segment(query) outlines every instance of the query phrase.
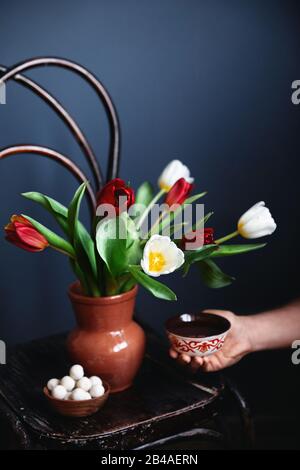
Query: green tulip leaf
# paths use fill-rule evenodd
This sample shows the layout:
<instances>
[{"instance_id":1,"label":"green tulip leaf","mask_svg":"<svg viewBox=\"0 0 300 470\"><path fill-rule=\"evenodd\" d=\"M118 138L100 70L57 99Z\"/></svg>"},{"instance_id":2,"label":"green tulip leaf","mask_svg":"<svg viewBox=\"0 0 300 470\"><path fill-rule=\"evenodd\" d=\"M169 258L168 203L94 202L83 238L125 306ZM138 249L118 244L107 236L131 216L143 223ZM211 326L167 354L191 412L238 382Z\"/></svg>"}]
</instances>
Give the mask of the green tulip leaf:
<instances>
[{"instance_id":1,"label":"green tulip leaf","mask_svg":"<svg viewBox=\"0 0 300 470\"><path fill-rule=\"evenodd\" d=\"M64 232L69 236L69 229L67 221L68 209L64 206L55 200L41 193L37 192L29 192L25 193L22 193L22 196L39 204L43 207L50 213L53 215L57 222L61 227Z\"/></svg>"},{"instance_id":2,"label":"green tulip leaf","mask_svg":"<svg viewBox=\"0 0 300 470\"><path fill-rule=\"evenodd\" d=\"M75 275L80 282L81 287L83 294L87 296L91 296L93 295L91 290L90 289L83 273L81 270L77 261L71 258L70 259L70 264L73 271Z\"/></svg>"},{"instance_id":3,"label":"green tulip leaf","mask_svg":"<svg viewBox=\"0 0 300 470\"><path fill-rule=\"evenodd\" d=\"M145 210L152 200L154 196L154 190L152 185L147 181L146 181L139 187L136 193L135 201L134 205L130 207L129 212L130 216L134 218L139 217L141 217Z\"/></svg>"},{"instance_id":4,"label":"green tulip leaf","mask_svg":"<svg viewBox=\"0 0 300 470\"><path fill-rule=\"evenodd\" d=\"M229 245L219 245L219 249L211 255L213 256L211 257L219 257L230 256L249 252L255 250L260 249L266 246L266 242L261 244L251 244Z\"/></svg>"},{"instance_id":5,"label":"green tulip leaf","mask_svg":"<svg viewBox=\"0 0 300 470\"><path fill-rule=\"evenodd\" d=\"M78 233L78 239L80 243L80 251L84 251L85 252L85 256L87 256L89 263L89 268L91 268L94 278L97 279L98 275L97 263L95 251L95 245L90 235L86 230L87 229L82 229L82 227L79 223L77 227Z\"/></svg>"},{"instance_id":6,"label":"green tulip leaf","mask_svg":"<svg viewBox=\"0 0 300 470\"><path fill-rule=\"evenodd\" d=\"M96 244L99 255L105 263L109 271L114 278L119 276L126 271L128 263L127 262L127 229L125 220L121 217L109 218L111 219L106 218L99 222L96 229Z\"/></svg>"},{"instance_id":7,"label":"green tulip leaf","mask_svg":"<svg viewBox=\"0 0 300 470\"><path fill-rule=\"evenodd\" d=\"M135 202L138 204L142 204L147 207L152 200L154 196L154 190L152 184L147 181L145 181L145 182L141 184L136 193L136 194Z\"/></svg>"},{"instance_id":8,"label":"green tulip leaf","mask_svg":"<svg viewBox=\"0 0 300 470\"><path fill-rule=\"evenodd\" d=\"M191 196L185 200L184 204L191 204L195 202L197 200L203 197L207 194L207 191L204 191L204 192L196 194L196 195Z\"/></svg>"},{"instance_id":9,"label":"green tulip leaf","mask_svg":"<svg viewBox=\"0 0 300 470\"><path fill-rule=\"evenodd\" d=\"M74 249L71 244L61 237L59 236L49 229L29 216L22 214L26 219L30 221L34 228L43 235L51 246L56 249L73 258L75 258L75 253Z\"/></svg>"},{"instance_id":10,"label":"green tulip leaf","mask_svg":"<svg viewBox=\"0 0 300 470\"><path fill-rule=\"evenodd\" d=\"M139 266L135 266L129 265L128 270L136 281L138 283L148 290L156 297L165 300L173 301L177 300L176 294L169 288L163 284L157 281L143 272Z\"/></svg>"},{"instance_id":11,"label":"green tulip leaf","mask_svg":"<svg viewBox=\"0 0 300 470\"><path fill-rule=\"evenodd\" d=\"M81 202L86 188L86 183L82 183L76 191L74 196L69 206L68 211L68 223L70 231L70 233L74 243L75 243L76 239L78 235L78 219Z\"/></svg>"},{"instance_id":12,"label":"green tulip leaf","mask_svg":"<svg viewBox=\"0 0 300 470\"><path fill-rule=\"evenodd\" d=\"M68 222L68 210L66 207L50 197L38 192L29 192L21 194L26 198L33 201L38 203L43 207L53 216L64 232L73 242L73 237L70 233L70 228ZM94 243L90 235L82 223L78 219L77 224L78 236L85 251L90 263L90 268L96 278L97 276L97 267L96 260Z\"/></svg>"},{"instance_id":13,"label":"green tulip leaf","mask_svg":"<svg viewBox=\"0 0 300 470\"><path fill-rule=\"evenodd\" d=\"M198 263L202 280L208 287L213 288L221 288L230 285L235 279L235 278L226 274L210 259L204 259Z\"/></svg>"},{"instance_id":14,"label":"green tulip leaf","mask_svg":"<svg viewBox=\"0 0 300 470\"><path fill-rule=\"evenodd\" d=\"M71 239L76 252L79 264L82 270L86 275L94 278L94 282L97 283L97 264L93 240L87 231L83 227L78 220L81 202L86 189L86 183L83 183L77 190L70 204L68 211L68 223Z\"/></svg>"},{"instance_id":15,"label":"green tulip leaf","mask_svg":"<svg viewBox=\"0 0 300 470\"><path fill-rule=\"evenodd\" d=\"M37 192L28 192L26 193L22 193L22 196L39 204L47 210L56 220L61 227L64 232L69 236L70 235L69 231L68 220L67 222L68 214L68 208L63 205L52 198L41 193ZM88 232L80 221L78 221L80 231L85 231L88 235Z\"/></svg>"},{"instance_id":16,"label":"green tulip leaf","mask_svg":"<svg viewBox=\"0 0 300 470\"><path fill-rule=\"evenodd\" d=\"M184 278L187 274L191 265L196 262L200 261L209 257L215 252L219 249L218 245L205 245L200 248L195 250L187 251L185 251L185 262L183 266L184 276Z\"/></svg>"},{"instance_id":17,"label":"green tulip leaf","mask_svg":"<svg viewBox=\"0 0 300 470\"><path fill-rule=\"evenodd\" d=\"M119 293L122 293L130 291L137 283L134 277L128 272L128 273L124 275L119 278Z\"/></svg>"},{"instance_id":18,"label":"green tulip leaf","mask_svg":"<svg viewBox=\"0 0 300 470\"><path fill-rule=\"evenodd\" d=\"M142 248L141 248L139 235L134 222L128 215L125 211L121 216L123 218L126 225L127 236L126 237L127 241L126 242L127 264L138 264L142 257Z\"/></svg>"},{"instance_id":19,"label":"green tulip leaf","mask_svg":"<svg viewBox=\"0 0 300 470\"><path fill-rule=\"evenodd\" d=\"M200 248L194 250L186 251L185 254L185 261L190 264L192 264L198 261L200 261L206 258L219 249L219 246L214 244L210 244L212 245L205 245Z\"/></svg>"}]
</instances>

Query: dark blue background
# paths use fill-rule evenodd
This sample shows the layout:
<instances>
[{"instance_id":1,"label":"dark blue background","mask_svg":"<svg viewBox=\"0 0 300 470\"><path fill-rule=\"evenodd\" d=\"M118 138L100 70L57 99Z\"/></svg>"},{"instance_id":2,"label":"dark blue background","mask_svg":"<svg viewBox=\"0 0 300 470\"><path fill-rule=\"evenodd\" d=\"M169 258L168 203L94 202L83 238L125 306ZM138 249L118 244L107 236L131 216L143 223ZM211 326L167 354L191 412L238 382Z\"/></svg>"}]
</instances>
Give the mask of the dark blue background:
<instances>
[{"instance_id":1,"label":"dark blue background","mask_svg":"<svg viewBox=\"0 0 300 470\"><path fill-rule=\"evenodd\" d=\"M189 166L200 190L207 189L206 210L216 210L212 222L220 236L233 230L238 216L256 201L265 200L279 225L264 251L225 260L222 264L225 271L238 277L231 287L220 290L210 290L201 285L196 272L182 282L175 274L166 281L177 290L179 300L176 304L159 301L140 291L139 310L152 325L161 330L164 320L172 313L207 307L222 307L242 313L257 311L286 301L299 293L299 207L299 192L300 108L291 103L291 82L300 78L299 11L293 2L169 0L56 1L49 2L1 0L0 61L6 67L32 56L50 55L70 58L88 67L104 82L116 104L122 125L122 155L121 176L136 186L147 178L155 182L160 172L170 159L180 158ZM0 337L11 343L70 329L74 321L65 291L73 277L65 258L51 251L33 255L7 244L3 238L0 243L1 271L0 294L1 298ZM33 143L50 146L68 155L88 171L81 152L66 128L46 105L27 90L10 81L7 90L7 104L0 107L0 147L20 143ZM67 204L76 188L75 179L53 162L26 155L1 161L0 182L0 225L4 227L12 213L27 213L54 228L52 220L32 203L19 196L20 192L36 190L50 195ZM57 95L79 121L105 165L107 146L107 125L103 111L91 90L78 78L67 72L48 68L27 73Z\"/></svg>"}]
</instances>

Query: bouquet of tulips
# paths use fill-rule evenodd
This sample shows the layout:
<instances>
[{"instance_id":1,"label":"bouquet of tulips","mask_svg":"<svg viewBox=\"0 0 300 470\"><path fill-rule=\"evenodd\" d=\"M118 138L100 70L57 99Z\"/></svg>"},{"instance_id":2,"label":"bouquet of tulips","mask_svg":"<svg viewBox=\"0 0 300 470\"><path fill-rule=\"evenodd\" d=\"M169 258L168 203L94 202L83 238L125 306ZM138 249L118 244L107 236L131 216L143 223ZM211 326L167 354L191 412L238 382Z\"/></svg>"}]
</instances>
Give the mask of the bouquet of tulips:
<instances>
[{"instance_id":1,"label":"bouquet of tulips","mask_svg":"<svg viewBox=\"0 0 300 470\"><path fill-rule=\"evenodd\" d=\"M228 240L239 235L247 239L259 238L273 233L277 226L264 202L257 203L240 217L235 232L218 239L214 238L214 229L205 226L212 213L204 214L203 205L197 204L197 216L194 222L193 204L205 195L205 191L191 196L194 185L189 169L178 160L173 160L167 166L158 179L159 190L155 196L152 184L146 182L141 185L135 194L132 188L119 178L109 181L97 195L97 206L89 232L79 220L80 205L86 189L86 183L81 184L67 208L52 198L37 192L23 193L24 197L38 203L52 215L65 236L59 235L27 215L13 215L9 224L5 227L6 239L17 246L31 252L38 252L50 247L66 255L76 276L80 282L83 295L96 297L116 295L132 289L136 284L140 284L158 298L169 300L176 300L176 295L170 288L156 279L160 276L168 275L180 269L185 277L194 262L199 268L203 282L210 287L219 288L230 284L234 278L222 272L215 262L217 258L243 253L263 247L265 244L225 244Z\"/></svg>"}]
</instances>

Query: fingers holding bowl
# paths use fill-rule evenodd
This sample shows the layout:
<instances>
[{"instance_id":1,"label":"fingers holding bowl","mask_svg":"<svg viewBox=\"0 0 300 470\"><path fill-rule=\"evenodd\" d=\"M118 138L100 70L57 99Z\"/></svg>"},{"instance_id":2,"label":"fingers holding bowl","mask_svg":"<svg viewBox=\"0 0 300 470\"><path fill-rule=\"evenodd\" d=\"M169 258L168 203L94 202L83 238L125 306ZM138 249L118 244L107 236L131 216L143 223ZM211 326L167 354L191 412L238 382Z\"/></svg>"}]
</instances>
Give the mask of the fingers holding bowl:
<instances>
[{"instance_id":1,"label":"fingers holding bowl","mask_svg":"<svg viewBox=\"0 0 300 470\"><path fill-rule=\"evenodd\" d=\"M178 358L178 354L177 351L176 351L172 348L169 349L169 354L172 359L176 359Z\"/></svg>"},{"instance_id":2,"label":"fingers holding bowl","mask_svg":"<svg viewBox=\"0 0 300 470\"><path fill-rule=\"evenodd\" d=\"M170 353L170 357L177 360L180 364L184 365L189 364L192 370L196 370L200 368L208 368L209 363L204 358L219 352L223 346L227 334L231 326L229 319L222 315L218 315L216 311L213 313L185 314L170 318L166 323L166 330L171 346Z\"/></svg>"},{"instance_id":3,"label":"fingers holding bowl","mask_svg":"<svg viewBox=\"0 0 300 470\"><path fill-rule=\"evenodd\" d=\"M203 358L201 357L193 357L189 356L186 354L180 354L172 348L170 348L169 353L170 357L175 360L176 360L179 365L185 366L189 365L190 368L193 372L196 371L203 366Z\"/></svg>"},{"instance_id":4,"label":"fingers holding bowl","mask_svg":"<svg viewBox=\"0 0 300 470\"><path fill-rule=\"evenodd\" d=\"M179 354L175 349L171 348L169 350L169 354L171 358L177 360L177 362L183 365L189 364L191 361L191 357L186 354Z\"/></svg>"}]
</instances>

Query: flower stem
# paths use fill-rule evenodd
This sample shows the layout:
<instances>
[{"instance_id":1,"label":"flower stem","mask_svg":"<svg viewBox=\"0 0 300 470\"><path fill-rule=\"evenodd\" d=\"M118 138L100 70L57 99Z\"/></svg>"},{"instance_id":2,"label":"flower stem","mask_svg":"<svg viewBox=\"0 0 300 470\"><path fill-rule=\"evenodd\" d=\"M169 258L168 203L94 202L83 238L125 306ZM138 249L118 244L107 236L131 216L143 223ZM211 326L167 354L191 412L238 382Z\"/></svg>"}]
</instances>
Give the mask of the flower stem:
<instances>
[{"instance_id":1,"label":"flower stem","mask_svg":"<svg viewBox=\"0 0 300 470\"><path fill-rule=\"evenodd\" d=\"M239 230L235 231L217 240L215 240L216 245L217 244L221 244L239 235L239 231L237 231Z\"/></svg>"},{"instance_id":2,"label":"flower stem","mask_svg":"<svg viewBox=\"0 0 300 470\"><path fill-rule=\"evenodd\" d=\"M87 273L85 273L81 270L79 265L75 257L71 256L70 253L68 253L54 246L49 244L50 247L56 251L64 254L68 256L70 260L72 268L75 274L81 283L84 290L85 295L96 297L101 296L101 291L99 287L95 281L92 276Z\"/></svg>"},{"instance_id":3,"label":"flower stem","mask_svg":"<svg viewBox=\"0 0 300 470\"><path fill-rule=\"evenodd\" d=\"M166 192L166 190L165 189L161 189L152 200L141 216L138 222L137 223L137 229L140 229L144 221L148 215L154 205Z\"/></svg>"},{"instance_id":4,"label":"flower stem","mask_svg":"<svg viewBox=\"0 0 300 470\"><path fill-rule=\"evenodd\" d=\"M71 259L75 260L75 254L74 256L70 253L66 251L65 251L62 249L60 249L50 244L49 243L49 247L60 253L61 253L67 256Z\"/></svg>"},{"instance_id":5,"label":"flower stem","mask_svg":"<svg viewBox=\"0 0 300 470\"><path fill-rule=\"evenodd\" d=\"M161 213L153 225L150 229L146 236L147 240L149 238L155 233L157 233L157 230L154 231L161 222L164 217L168 211L165 211ZM159 227L158 230L159 232Z\"/></svg>"}]
</instances>

